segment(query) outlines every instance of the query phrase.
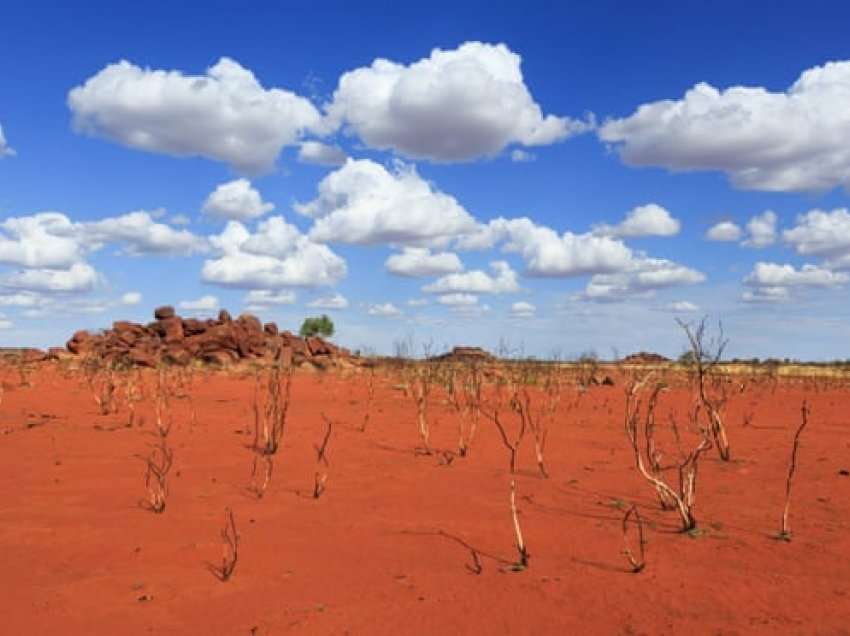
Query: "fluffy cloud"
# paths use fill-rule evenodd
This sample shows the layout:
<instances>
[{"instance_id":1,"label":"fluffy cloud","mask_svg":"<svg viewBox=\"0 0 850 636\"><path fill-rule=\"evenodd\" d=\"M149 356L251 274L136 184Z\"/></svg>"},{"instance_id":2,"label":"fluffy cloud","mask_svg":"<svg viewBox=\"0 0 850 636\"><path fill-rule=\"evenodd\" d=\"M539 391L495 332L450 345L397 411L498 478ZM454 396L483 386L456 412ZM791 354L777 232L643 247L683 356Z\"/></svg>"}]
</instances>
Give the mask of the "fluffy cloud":
<instances>
[{"instance_id":1,"label":"fluffy cloud","mask_svg":"<svg viewBox=\"0 0 850 636\"><path fill-rule=\"evenodd\" d=\"M120 300L121 304L131 306L140 304L142 300L142 294L139 292L127 292L121 296Z\"/></svg>"},{"instance_id":2,"label":"fluffy cloud","mask_svg":"<svg viewBox=\"0 0 850 636\"><path fill-rule=\"evenodd\" d=\"M344 296L339 293L334 294L316 299L308 303L308 307L332 310L340 310L348 308L349 304L348 300Z\"/></svg>"},{"instance_id":3,"label":"fluffy cloud","mask_svg":"<svg viewBox=\"0 0 850 636\"><path fill-rule=\"evenodd\" d=\"M494 261L489 264L494 274L492 276L481 270L475 270L466 272L449 274L422 288L425 292L442 294L451 293L492 294L514 293L520 291L516 273L506 261Z\"/></svg>"},{"instance_id":4,"label":"fluffy cloud","mask_svg":"<svg viewBox=\"0 0 850 636\"><path fill-rule=\"evenodd\" d=\"M391 149L409 157L443 162L466 161L497 154L510 144L515 143L531 146L550 144L591 128L594 124L551 115L544 116L540 107L534 100L523 80L520 57L503 44L494 45L477 42L468 42L453 50L434 49L430 56L407 66L384 59L377 59L368 67L362 67L346 73L341 77L331 103L327 106L328 120L333 126L343 126L372 148Z\"/></svg>"},{"instance_id":5,"label":"fluffy cloud","mask_svg":"<svg viewBox=\"0 0 850 636\"><path fill-rule=\"evenodd\" d=\"M705 238L710 241L721 242L735 242L741 239L742 233L741 228L733 222L729 221L723 221L712 226L706 233Z\"/></svg>"},{"instance_id":6,"label":"fluffy cloud","mask_svg":"<svg viewBox=\"0 0 850 636\"><path fill-rule=\"evenodd\" d=\"M791 264L781 264L765 262L757 262L752 271L744 280L745 284L755 287L833 287L845 284L850 280L850 275L815 266L810 264L803 265L801 269L795 269Z\"/></svg>"},{"instance_id":7,"label":"fluffy cloud","mask_svg":"<svg viewBox=\"0 0 850 636\"><path fill-rule=\"evenodd\" d=\"M517 163L527 163L532 162L536 160L535 154L529 152L521 149L515 149L511 151L510 156L511 161Z\"/></svg>"},{"instance_id":8,"label":"fluffy cloud","mask_svg":"<svg viewBox=\"0 0 850 636\"><path fill-rule=\"evenodd\" d=\"M611 274L595 274L588 283L584 292L579 298L583 300L602 302L618 301L630 298L647 298L653 296L657 290L677 286L697 284L705 281L705 276L700 272L665 259L638 257L633 260L625 271Z\"/></svg>"},{"instance_id":9,"label":"fluffy cloud","mask_svg":"<svg viewBox=\"0 0 850 636\"><path fill-rule=\"evenodd\" d=\"M819 256L825 258L829 267L836 268L850 268L850 212L845 208L828 211L816 209L798 216L796 226L783 232L783 240L801 254Z\"/></svg>"},{"instance_id":10,"label":"fluffy cloud","mask_svg":"<svg viewBox=\"0 0 850 636\"><path fill-rule=\"evenodd\" d=\"M282 147L296 144L304 131L320 127L321 117L317 109L306 99L286 90L264 88L250 71L231 59L223 57L203 75L185 75L179 71L144 69L125 61L109 65L69 92L67 103L73 114L73 124L77 131L114 140L132 148L181 156L199 156L227 163L242 172L255 173L271 170Z\"/></svg>"},{"instance_id":11,"label":"fluffy cloud","mask_svg":"<svg viewBox=\"0 0 850 636\"><path fill-rule=\"evenodd\" d=\"M476 305L478 302L478 298L475 294L455 293L450 294L445 294L438 297L437 302L446 306L465 306Z\"/></svg>"},{"instance_id":12,"label":"fluffy cloud","mask_svg":"<svg viewBox=\"0 0 850 636\"><path fill-rule=\"evenodd\" d=\"M220 307L219 299L215 296L211 295L205 295L198 299L194 300L181 301L179 304L179 308L184 310L205 313L210 313L219 309Z\"/></svg>"},{"instance_id":13,"label":"fluffy cloud","mask_svg":"<svg viewBox=\"0 0 850 636\"><path fill-rule=\"evenodd\" d=\"M619 238L626 238L650 236L658 236L667 237L677 235L681 228L681 223L670 214L668 210L654 203L637 207L627 213L626 218L620 223L614 226L602 224L594 227L594 234Z\"/></svg>"},{"instance_id":14,"label":"fluffy cloud","mask_svg":"<svg viewBox=\"0 0 850 636\"><path fill-rule=\"evenodd\" d=\"M203 213L213 218L247 221L262 216L274 209L274 205L263 201L260 194L247 179L241 178L219 185L207 198L202 207Z\"/></svg>"},{"instance_id":15,"label":"fluffy cloud","mask_svg":"<svg viewBox=\"0 0 850 636\"><path fill-rule=\"evenodd\" d=\"M746 303L757 304L779 303L788 301L792 298L788 288L784 287L757 287L750 290L744 291L741 296L741 300Z\"/></svg>"},{"instance_id":16,"label":"fluffy cloud","mask_svg":"<svg viewBox=\"0 0 850 636\"><path fill-rule=\"evenodd\" d=\"M0 126L0 158L3 158L5 156L13 156L16 154L13 148L9 146L4 135L2 126Z\"/></svg>"},{"instance_id":17,"label":"fluffy cloud","mask_svg":"<svg viewBox=\"0 0 850 636\"><path fill-rule=\"evenodd\" d=\"M340 166L344 164L348 157L344 151L337 146L325 144L317 141L305 141L300 144L298 155L298 160L303 163L313 164L325 166Z\"/></svg>"},{"instance_id":18,"label":"fluffy cloud","mask_svg":"<svg viewBox=\"0 0 850 636\"><path fill-rule=\"evenodd\" d=\"M771 245L776 241L777 231L776 227L777 223L777 215L772 211L768 210L760 215L755 216L748 222L746 226L749 238L742 242L742 246L760 249Z\"/></svg>"},{"instance_id":19,"label":"fluffy cloud","mask_svg":"<svg viewBox=\"0 0 850 636\"><path fill-rule=\"evenodd\" d=\"M369 315L385 317L399 317L402 313L393 303L388 302L381 304L375 304L369 305L367 311Z\"/></svg>"},{"instance_id":20,"label":"fluffy cloud","mask_svg":"<svg viewBox=\"0 0 850 636\"><path fill-rule=\"evenodd\" d=\"M504 242L503 251L521 254L526 266L526 274L535 277L566 277L620 271L628 267L632 260L632 252L619 240L606 236L566 232L560 235L550 228L536 224L530 219L524 217L510 220L502 218L495 219L488 224L479 226L475 233L459 239L455 245L460 249L488 249L500 242Z\"/></svg>"},{"instance_id":21,"label":"fluffy cloud","mask_svg":"<svg viewBox=\"0 0 850 636\"><path fill-rule=\"evenodd\" d=\"M272 217L260 223L255 234L251 234L245 226L236 221L230 221L220 235L210 237L210 243L222 254L217 258L205 261L202 270L202 281L229 287L272 290L293 286L318 286L335 284L347 274L346 262L326 246L314 242L284 221L282 217Z\"/></svg>"},{"instance_id":22,"label":"fluffy cloud","mask_svg":"<svg viewBox=\"0 0 850 636\"><path fill-rule=\"evenodd\" d=\"M296 303L296 295L292 290L281 291L259 290L252 290L244 297L244 303L250 307L260 307L264 308L276 305L287 305Z\"/></svg>"},{"instance_id":23,"label":"fluffy cloud","mask_svg":"<svg viewBox=\"0 0 850 636\"><path fill-rule=\"evenodd\" d=\"M384 263L387 271L398 276L413 277L420 277L437 276L461 271L464 267L456 253L447 252L432 253L428 248L404 248L403 253L391 255Z\"/></svg>"},{"instance_id":24,"label":"fluffy cloud","mask_svg":"<svg viewBox=\"0 0 850 636\"><path fill-rule=\"evenodd\" d=\"M673 171L716 170L725 172L737 187L771 191L827 190L840 185L850 189L850 156L846 141L850 136L850 61L840 61L806 70L786 92L771 92L764 88L735 86L722 91L706 83L697 84L679 100L666 100L643 104L629 117L607 121L599 130L599 138L617 146L623 160L629 165L665 167Z\"/></svg>"},{"instance_id":25,"label":"fluffy cloud","mask_svg":"<svg viewBox=\"0 0 850 636\"><path fill-rule=\"evenodd\" d=\"M9 294L0 294L0 306L27 307L31 308L43 306L52 302L49 298L39 293L23 291Z\"/></svg>"},{"instance_id":26,"label":"fluffy cloud","mask_svg":"<svg viewBox=\"0 0 850 636\"><path fill-rule=\"evenodd\" d=\"M152 213L145 211L135 211L120 216L107 218L100 221L78 224L84 241L96 250L108 243L122 243L126 246L128 254L135 255L155 254L166 255L184 255L206 251L208 245L205 239L199 237L184 229L178 230L168 225L154 221Z\"/></svg>"},{"instance_id":27,"label":"fluffy cloud","mask_svg":"<svg viewBox=\"0 0 850 636\"><path fill-rule=\"evenodd\" d=\"M85 251L78 235L78 228L66 215L55 212L44 212L25 217L11 217L0 223L0 263L15 265L30 268L65 269L82 260Z\"/></svg>"},{"instance_id":28,"label":"fluffy cloud","mask_svg":"<svg viewBox=\"0 0 850 636\"><path fill-rule=\"evenodd\" d=\"M419 176L413 167L401 165L393 172L370 160L355 160L349 159L344 166L325 177L320 183L317 198L309 203L295 205L295 210L316 220L309 236L316 241L361 244L393 243L408 244L438 243L474 230L476 226L475 221L454 198L436 190Z\"/></svg>"},{"instance_id":29,"label":"fluffy cloud","mask_svg":"<svg viewBox=\"0 0 850 636\"><path fill-rule=\"evenodd\" d=\"M694 313L699 311L699 306L689 301L674 301L664 305L663 310L675 313Z\"/></svg>"},{"instance_id":30,"label":"fluffy cloud","mask_svg":"<svg viewBox=\"0 0 850 636\"><path fill-rule=\"evenodd\" d=\"M525 301L520 301L512 304L511 309L511 315L516 318L531 318L535 316L536 311L536 307L532 304Z\"/></svg>"},{"instance_id":31,"label":"fluffy cloud","mask_svg":"<svg viewBox=\"0 0 850 636\"><path fill-rule=\"evenodd\" d=\"M781 264L765 262L757 262L752 271L744 280L744 284L751 289L743 292L741 299L748 303L773 303L791 300L796 291L814 288L835 288L843 285L850 281L850 275L807 264L798 269L789 264Z\"/></svg>"},{"instance_id":32,"label":"fluffy cloud","mask_svg":"<svg viewBox=\"0 0 850 636\"><path fill-rule=\"evenodd\" d=\"M107 243L124 243L129 254L186 254L205 249L207 242L185 230L177 230L167 225L154 221L150 212L138 211L119 216L107 218L96 222L74 223L64 214L53 212L38 213L30 216L9 218L0 225L0 262L29 268L66 269L72 265L81 262L87 251L100 249Z\"/></svg>"},{"instance_id":33,"label":"fluffy cloud","mask_svg":"<svg viewBox=\"0 0 850 636\"><path fill-rule=\"evenodd\" d=\"M75 263L67 269L60 270L50 269L30 269L22 270L3 276L0 280L0 287L34 292L57 293L66 293L91 291L99 280L99 276L92 266L85 263Z\"/></svg>"}]
</instances>

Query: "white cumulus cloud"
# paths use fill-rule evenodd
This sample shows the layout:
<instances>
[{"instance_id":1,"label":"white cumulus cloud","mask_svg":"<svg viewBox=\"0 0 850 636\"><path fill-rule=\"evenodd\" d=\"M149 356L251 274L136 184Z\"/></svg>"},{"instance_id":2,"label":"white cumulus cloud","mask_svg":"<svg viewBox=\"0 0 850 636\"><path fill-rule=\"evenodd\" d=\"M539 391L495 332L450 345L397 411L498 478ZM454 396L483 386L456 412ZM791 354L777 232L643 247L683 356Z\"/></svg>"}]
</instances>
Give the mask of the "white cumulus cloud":
<instances>
[{"instance_id":1,"label":"white cumulus cloud","mask_svg":"<svg viewBox=\"0 0 850 636\"><path fill-rule=\"evenodd\" d=\"M435 189L418 175L413 167L401 165L393 173L374 161L349 159L342 167L325 177L319 185L317 198L310 202L295 205L296 212L315 219L310 235L312 239L323 242L335 242L365 245L383 243L412 244L437 243L475 229L475 221L456 199Z\"/></svg>"},{"instance_id":2,"label":"white cumulus cloud","mask_svg":"<svg viewBox=\"0 0 850 636\"><path fill-rule=\"evenodd\" d=\"M392 150L408 157L443 162L466 161L497 154L509 145L515 143L527 146L547 145L591 129L594 123L544 114L525 84L521 69L521 57L502 44L467 42L452 50L434 49L429 57L407 65L377 58L371 66L358 68L342 75L327 110L330 126L340 126L356 135L369 147Z\"/></svg>"},{"instance_id":3,"label":"white cumulus cloud","mask_svg":"<svg viewBox=\"0 0 850 636\"><path fill-rule=\"evenodd\" d=\"M242 221L247 221L260 217L274 209L274 205L263 201L260 194L246 178L240 178L217 186L213 192L209 194L202 207L204 214L215 218Z\"/></svg>"},{"instance_id":4,"label":"white cumulus cloud","mask_svg":"<svg viewBox=\"0 0 850 636\"><path fill-rule=\"evenodd\" d=\"M721 242L737 242L742 237L742 230L738 225L730 221L722 221L712 226L706 233L705 238L710 241Z\"/></svg>"},{"instance_id":5,"label":"white cumulus cloud","mask_svg":"<svg viewBox=\"0 0 850 636\"><path fill-rule=\"evenodd\" d=\"M339 146L327 144L313 140L302 142L299 147L298 160L303 163L327 166L342 166L346 161L348 156Z\"/></svg>"},{"instance_id":6,"label":"white cumulus cloud","mask_svg":"<svg viewBox=\"0 0 850 636\"><path fill-rule=\"evenodd\" d=\"M752 271L744 280L745 284L755 287L832 287L845 284L850 280L850 275L842 272L837 272L806 263L799 270L788 264L780 264L768 262L757 262Z\"/></svg>"},{"instance_id":7,"label":"white cumulus cloud","mask_svg":"<svg viewBox=\"0 0 850 636\"><path fill-rule=\"evenodd\" d=\"M843 269L850 268L850 213L845 207L829 211L815 209L797 217L797 224L792 228L783 231L783 239L785 243L793 247L799 254L823 257L829 267Z\"/></svg>"},{"instance_id":8,"label":"white cumulus cloud","mask_svg":"<svg viewBox=\"0 0 850 636\"><path fill-rule=\"evenodd\" d=\"M427 248L406 247L401 253L392 255L386 260L385 265L387 271L398 276L413 277L420 277L437 276L462 271L463 265L458 256L452 252L443 252L433 253Z\"/></svg>"},{"instance_id":9,"label":"white cumulus cloud","mask_svg":"<svg viewBox=\"0 0 850 636\"><path fill-rule=\"evenodd\" d=\"M279 291L263 290L252 290L244 297L244 303L250 307L267 307L277 305L287 305L296 303L296 293L290 290Z\"/></svg>"},{"instance_id":10,"label":"white cumulus cloud","mask_svg":"<svg viewBox=\"0 0 850 636\"><path fill-rule=\"evenodd\" d=\"M392 302L388 302L386 303L369 305L367 311L368 315L386 317L399 317L402 313Z\"/></svg>"},{"instance_id":11,"label":"white cumulus cloud","mask_svg":"<svg viewBox=\"0 0 850 636\"><path fill-rule=\"evenodd\" d=\"M740 243L744 246L759 249L772 245L776 241L777 233L777 216L772 210L767 210L762 214L752 217L746 226L749 238Z\"/></svg>"},{"instance_id":12,"label":"white cumulus cloud","mask_svg":"<svg viewBox=\"0 0 850 636\"><path fill-rule=\"evenodd\" d=\"M184 229L179 230L154 220L154 213L141 210L114 217L105 218L99 221L80 224L81 235L86 243L95 250L109 243L120 243L125 245L127 253L131 255L157 254L164 255L185 255L205 251L208 247L207 241Z\"/></svg>"},{"instance_id":13,"label":"white cumulus cloud","mask_svg":"<svg viewBox=\"0 0 850 636\"><path fill-rule=\"evenodd\" d=\"M669 237L678 234L681 228L681 222L676 219L663 207L653 203L639 206L629 211L622 222L614 226L602 224L594 227L595 234L620 238L627 238L651 236Z\"/></svg>"},{"instance_id":14,"label":"white cumulus cloud","mask_svg":"<svg viewBox=\"0 0 850 636\"><path fill-rule=\"evenodd\" d=\"M244 225L236 221L230 221L220 235L210 237L210 243L221 253L217 258L206 260L202 269L202 281L234 288L273 290L293 286L315 286L334 285L347 274L346 262L326 246L313 241L278 216L262 221L253 235Z\"/></svg>"},{"instance_id":15,"label":"white cumulus cloud","mask_svg":"<svg viewBox=\"0 0 850 636\"><path fill-rule=\"evenodd\" d=\"M77 131L110 139L132 148L180 156L198 156L227 163L240 172L255 173L271 170L283 146L296 145L303 132L321 127L321 115L309 100L285 90L264 88L251 71L229 58L223 57L203 75L187 75L177 70L156 70L137 66L127 61L110 64L69 92L67 102L73 114L73 124Z\"/></svg>"},{"instance_id":16,"label":"white cumulus cloud","mask_svg":"<svg viewBox=\"0 0 850 636\"><path fill-rule=\"evenodd\" d=\"M696 85L679 100L664 100L643 104L629 117L607 121L599 130L599 138L616 146L624 162L636 166L662 166L674 171L715 170L725 172L739 188L773 191L817 191L842 186L850 189L850 152L846 149L850 134L850 61L838 61L807 69L787 91L774 92L762 87L735 86L720 90L704 82Z\"/></svg>"},{"instance_id":17,"label":"white cumulus cloud","mask_svg":"<svg viewBox=\"0 0 850 636\"><path fill-rule=\"evenodd\" d=\"M25 269L0 277L0 287L12 289L36 292L57 293L68 293L88 291L92 290L100 279L98 274L93 267L85 263L75 263L67 269L58 270L54 269Z\"/></svg>"},{"instance_id":18,"label":"white cumulus cloud","mask_svg":"<svg viewBox=\"0 0 850 636\"><path fill-rule=\"evenodd\" d=\"M332 295L318 298L308 303L308 307L332 310L340 310L348 308L349 302L341 293L336 293Z\"/></svg>"},{"instance_id":19,"label":"white cumulus cloud","mask_svg":"<svg viewBox=\"0 0 850 636\"><path fill-rule=\"evenodd\" d=\"M481 270L474 270L466 272L445 275L434 282L423 287L424 292L445 294L449 293L494 294L514 293L520 291L517 274L506 261L494 261L489 264L494 274L491 275Z\"/></svg>"},{"instance_id":20,"label":"white cumulus cloud","mask_svg":"<svg viewBox=\"0 0 850 636\"><path fill-rule=\"evenodd\" d=\"M526 275L534 277L565 277L619 271L629 266L633 257L632 251L619 240L611 237L596 235L592 233L580 234L565 232L559 235L555 230L535 223L528 217L513 219L498 218L478 227L475 233L460 238L456 243L457 249L488 249L501 242L503 251L521 254L526 266Z\"/></svg>"},{"instance_id":21,"label":"white cumulus cloud","mask_svg":"<svg viewBox=\"0 0 850 636\"><path fill-rule=\"evenodd\" d=\"M142 300L142 294L139 292L127 292L121 296L120 301L121 304L131 306L140 304Z\"/></svg>"},{"instance_id":22,"label":"white cumulus cloud","mask_svg":"<svg viewBox=\"0 0 850 636\"><path fill-rule=\"evenodd\" d=\"M663 310L675 313L694 313L699 311L699 306L689 301L673 301L663 306Z\"/></svg>"},{"instance_id":23,"label":"white cumulus cloud","mask_svg":"<svg viewBox=\"0 0 850 636\"><path fill-rule=\"evenodd\" d=\"M32 268L66 269L83 258L85 250L79 237L79 228L66 215L56 212L44 212L24 217L11 217L0 223L0 263Z\"/></svg>"},{"instance_id":24,"label":"white cumulus cloud","mask_svg":"<svg viewBox=\"0 0 850 636\"><path fill-rule=\"evenodd\" d=\"M218 298L213 295L206 295L194 300L181 301L178 306L181 309L194 312L209 313L216 311L220 308L220 303Z\"/></svg>"},{"instance_id":25,"label":"white cumulus cloud","mask_svg":"<svg viewBox=\"0 0 850 636\"><path fill-rule=\"evenodd\" d=\"M526 301L519 301L512 304L511 309L511 315L516 318L533 318L536 313L536 306Z\"/></svg>"},{"instance_id":26,"label":"white cumulus cloud","mask_svg":"<svg viewBox=\"0 0 850 636\"><path fill-rule=\"evenodd\" d=\"M448 306L465 306L476 305L478 302L478 297L473 294L459 293L443 294L437 298L437 303Z\"/></svg>"},{"instance_id":27,"label":"white cumulus cloud","mask_svg":"<svg viewBox=\"0 0 850 636\"><path fill-rule=\"evenodd\" d=\"M5 137L2 126L0 126L0 158L3 158L5 156L13 156L17 153L9 146Z\"/></svg>"},{"instance_id":28,"label":"white cumulus cloud","mask_svg":"<svg viewBox=\"0 0 850 636\"><path fill-rule=\"evenodd\" d=\"M648 298L654 296L657 290L671 287L697 284L705 281L705 275L698 271L680 264L664 259L640 257L634 259L624 271L611 274L598 274L591 277L580 299L601 302L610 302L624 300L631 298Z\"/></svg>"}]
</instances>

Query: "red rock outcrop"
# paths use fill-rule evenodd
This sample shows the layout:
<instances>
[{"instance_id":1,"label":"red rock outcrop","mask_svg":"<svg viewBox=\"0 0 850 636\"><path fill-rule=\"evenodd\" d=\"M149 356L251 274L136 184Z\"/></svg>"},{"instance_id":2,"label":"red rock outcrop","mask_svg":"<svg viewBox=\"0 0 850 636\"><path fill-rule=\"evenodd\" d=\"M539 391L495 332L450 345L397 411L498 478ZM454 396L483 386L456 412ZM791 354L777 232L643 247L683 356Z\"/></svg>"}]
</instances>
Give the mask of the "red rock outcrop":
<instances>
[{"instance_id":1,"label":"red rock outcrop","mask_svg":"<svg viewBox=\"0 0 850 636\"><path fill-rule=\"evenodd\" d=\"M350 352L318 337L301 338L288 331L280 332L274 322L263 324L255 315L243 314L234 320L226 310L221 310L216 320L185 319L177 315L173 307L163 306L154 311L155 321L146 325L116 320L111 329L96 333L77 331L65 345L69 353L79 356L96 355L108 361L130 365L154 367L161 362L179 365L187 365L195 361L218 365L227 365L243 359L272 360L282 348L284 359L299 366L307 361L318 368L326 368L350 357Z\"/></svg>"}]
</instances>

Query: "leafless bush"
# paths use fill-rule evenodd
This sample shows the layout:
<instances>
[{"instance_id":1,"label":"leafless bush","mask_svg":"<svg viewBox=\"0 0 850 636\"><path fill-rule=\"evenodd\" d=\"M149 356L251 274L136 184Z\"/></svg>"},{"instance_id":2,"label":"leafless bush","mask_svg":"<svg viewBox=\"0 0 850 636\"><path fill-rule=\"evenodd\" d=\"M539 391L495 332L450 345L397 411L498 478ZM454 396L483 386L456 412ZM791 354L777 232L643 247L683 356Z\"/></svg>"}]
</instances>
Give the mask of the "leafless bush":
<instances>
[{"instance_id":1,"label":"leafless bush","mask_svg":"<svg viewBox=\"0 0 850 636\"><path fill-rule=\"evenodd\" d=\"M118 407L117 397L118 385L114 365L110 363L104 363L100 356L97 352L92 352L83 361L83 368L84 378L101 415L106 415L116 412Z\"/></svg>"},{"instance_id":2,"label":"leafless bush","mask_svg":"<svg viewBox=\"0 0 850 636\"><path fill-rule=\"evenodd\" d=\"M255 453L252 466L251 479L248 487L251 492L253 492L258 499L262 498L270 482L273 471L273 459L271 455L259 453Z\"/></svg>"},{"instance_id":3,"label":"leafless bush","mask_svg":"<svg viewBox=\"0 0 850 636\"><path fill-rule=\"evenodd\" d=\"M698 397L705 410L710 423L710 431L720 457L724 461L730 461L731 451L722 415L725 404L728 398L726 380L716 368L721 359L728 342L724 335L722 323L718 325L718 333L714 338L710 338L707 333L706 319L704 317L699 323L693 326L679 319L676 320L686 334L690 345L690 363L693 369Z\"/></svg>"},{"instance_id":4,"label":"leafless bush","mask_svg":"<svg viewBox=\"0 0 850 636\"><path fill-rule=\"evenodd\" d=\"M482 405L481 413L494 423L499 433L502 443L509 452L509 467L512 474L516 472L517 454L526 432L526 418L519 416L514 436L509 436L501 416L504 411L504 403L507 398L507 404L510 410L518 414L513 387L507 387L501 382L497 381L494 393L492 411L488 412Z\"/></svg>"},{"instance_id":5,"label":"leafless bush","mask_svg":"<svg viewBox=\"0 0 850 636\"><path fill-rule=\"evenodd\" d=\"M146 463L145 484L148 496L146 503L148 508L155 513L164 513L169 492L168 485L168 475L173 463L173 453L167 444L167 438L161 437L158 444L154 446L149 456L145 459Z\"/></svg>"},{"instance_id":6,"label":"leafless bush","mask_svg":"<svg viewBox=\"0 0 850 636\"><path fill-rule=\"evenodd\" d=\"M630 564L632 573L640 573L645 567L645 546L643 524L636 504L633 504L624 515L622 523L622 527L624 546L624 552ZM638 547L636 553L631 550L628 538L628 525L631 517L634 517L635 523L637 528L638 542Z\"/></svg>"},{"instance_id":7,"label":"leafless bush","mask_svg":"<svg viewBox=\"0 0 850 636\"><path fill-rule=\"evenodd\" d=\"M124 385L124 395L128 410L128 416L127 427L132 428L136 422L136 403L143 398L141 388L141 378L139 374L131 369L127 369Z\"/></svg>"},{"instance_id":8,"label":"leafless bush","mask_svg":"<svg viewBox=\"0 0 850 636\"><path fill-rule=\"evenodd\" d=\"M810 412L808 404L805 400L801 407L801 423L796 432L794 437L787 478L786 483L786 498L783 512L781 528L778 538L785 541L791 541L791 533L788 521L789 517L792 482L796 469L796 461L800 437L802 432L807 425Z\"/></svg>"},{"instance_id":9,"label":"leafless bush","mask_svg":"<svg viewBox=\"0 0 850 636\"><path fill-rule=\"evenodd\" d=\"M599 364L598 357L595 352L590 351L582 354L578 359L576 365L576 381L579 388L580 392L586 392L597 380L597 376L599 368Z\"/></svg>"},{"instance_id":10,"label":"leafless bush","mask_svg":"<svg viewBox=\"0 0 850 636\"><path fill-rule=\"evenodd\" d=\"M224 527L220 531L223 547L223 553L221 567L213 569L214 574L223 582L229 581L235 569L238 559L238 548L240 537L237 530L233 513L229 507L226 506Z\"/></svg>"},{"instance_id":11,"label":"leafless bush","mask_svg":"<svg viewBox=\"0 0 850 636\"><path fill-rule=\"evenodd\" d=\"M285 429L291 393L292 373L292 350L285 347L279 350L274 361L270 366L265 381L258 374L254 402L254 417L255 431L253 447L256 451L268 455L274 455L279 448Z\"/></svg>"},{"instance_id":12,"label":"leafless bush","mask_svg":"<svg viewBox=\"0 0 850 636\"><path fill-rule=\"evenodd\" d=\"M534 438L535 456L539 471L544 478L549 477L544 458L545 446L549 428L561 401L562 384L560 374L557 368L541 367L530 364L521 368L520 381L513 386L514 394L511 399L513 409L518 413L523 423L523 428L531 430Z\"/></svg>"},{"instance_id":13,"label":"leafless bush","mask_svg":"<svg viewBox=\"0 0 850 636\"><path fill-rule=\"evenodd\" d=\"M171 406L171 388L166 368L161 366L158 372L154 400L156 425L158 433L162 438L167 437L171 430L173 425L173 412Z\"/></svg>"},{"instance_id":14,"label":"leafless bush","mask_svg":"<svg viewBox=\"0 0 850 636\"><path fill-rule=\"evenodd\" d=\"M375 388L375 369L372 365L367 372L367 391L364 417L361 424L360 431L365 432L371 417L371 410L374 398Z\"/></svg>"},{"instance_id":15,"label":"leafless bush","mask_svg":"<svg viewBox=\"0 0 850 636\"><path fill-rule=\"evenodd\" d=\"M519 558L513 567L514 571L521 571L528 567L530 556L523 538L519 522L516 504L516 487L515 480L512 479L510 483L510 505L517 549Z\"/></svg>"},{"instance_id":16,"label":"leafless bush","mask_svg":"<svg viewBox=\"0 0 850 636\"><path fill-rule=\"evenodd\" d=\"M19 376L19 386L24 387L32 387L34 384L31 379L32 375L32 366L22 351L15 359L16 368Z\"/></svg>"},{"instance_id":17,"label":"leafless bush","mask_svg":"<svg viewBox=\"0 0 850 636\"><path fill-rule=\"evenodd\" d=\"M481 408L482 374L477 364L449 367L445 376L444 381L449 402L457 414L458 430L458 455L463 457L467 455L477 432L480 420Z\"/></svg>"},{"instance_id":18,"label":"leafless bush","mask_svg":"<svg viewBox=\"0 0 850 636\"><path fill-rule=\"evenodd\" d=\"M699 444L687 454L678 465L679 486L675 488L669 485L662 470L653 468L652 462L644 458L647 446L648 433L654 426L655 411L659 397L666 387L661 383L657 383L652 390L641 427L641 400L637 397L652 377L651 373L641 378L633 378L626 388L625 431L634 453L636 465L641 475L652 484L662 502L670 502L679 515L683 532L693 531L697 524L694 512L698 466L701 455L712 446L709 430L699 427L695 409L692 424L699 434Z\"/></svg>"},{"instance_id":19,"label":"leafless bush","mask_svg":"<svg viewBox=\"0 0 850 636\"><path fill-rule=\"evenodd\" d=\"M430 431L428 419L428 413L429 397L435 380L438 375L438 364L427 362L407 366L408 384L411 388L411 394L416 406L418 430L423 446L417 451L429 455L433 453L430 442Z\"/></svg>"},{"instance_id":20,"label":"leafless bush","mask_svg":"<svg viewBox=\"0 0 850 636\"><path fill-rule=\"evenodd\" d=\"M327 448L333 429L333 422L323 412L322 417L327 426L326 432L320 445L314 445L317 455L317 470L315 474L314 488L313 495L315 499L319 498L325 489L328 475L329 461L326 454Z\"/></svg>"}]
</instances>

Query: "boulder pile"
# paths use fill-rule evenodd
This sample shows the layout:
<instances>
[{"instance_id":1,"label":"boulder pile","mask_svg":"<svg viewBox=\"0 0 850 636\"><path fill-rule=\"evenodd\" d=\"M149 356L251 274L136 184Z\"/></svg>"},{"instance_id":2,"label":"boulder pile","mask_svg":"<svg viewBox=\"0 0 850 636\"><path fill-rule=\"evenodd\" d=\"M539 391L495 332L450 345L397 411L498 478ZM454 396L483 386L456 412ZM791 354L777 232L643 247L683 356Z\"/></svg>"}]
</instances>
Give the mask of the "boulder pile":
<instances>
[{"instance_id":1,"label":"boulder pile","mask_svg":"<svg viewBox=\"0 0 850 636\"><path fill-rule=\"evenodd\" d=\"M79 356L96 355L105 361L137 366L155 367L161 362L185 366L195 361L218 365L227 365L244 359L271 360L281 348L289 349L292 361L296 364L308 363L315 367L326 368L351 357L348 351L318 337L301 338L287 331L280 332L274 322L263 324L255 315L243 314L234 320L226 310L221 310L217 319L181 318L172 307L163 305L154 311L154 321L146 325L125 321L114 322L112 328L98 333L78 330L65 345L70 353Z\"/></svg>"},{"instance_id":2,"label":"boulder pile","mask_svg":"<svg viewBox=\"0 0 850 636\"><path fill-rule=\"evenodd\" d=\"M455 346L451 351L431 358L433 360L448 362L453 362L472 363L479 362L481 363L492 362L496 360L494 356L483 349L479 347L459 346Z\"/></svg>"},{"instance_id":3,"label":"boulder pile","mask_svg":"<svg viewBox=\"0 0 850 636\"><path fill-rule=\"evenodd\" d=\"M655 353L642 351L640 352L631 354L622 359L622 362L628 364L661 364L670 362L670 359L662 355Z\"/></svg>"}]
</instances>

